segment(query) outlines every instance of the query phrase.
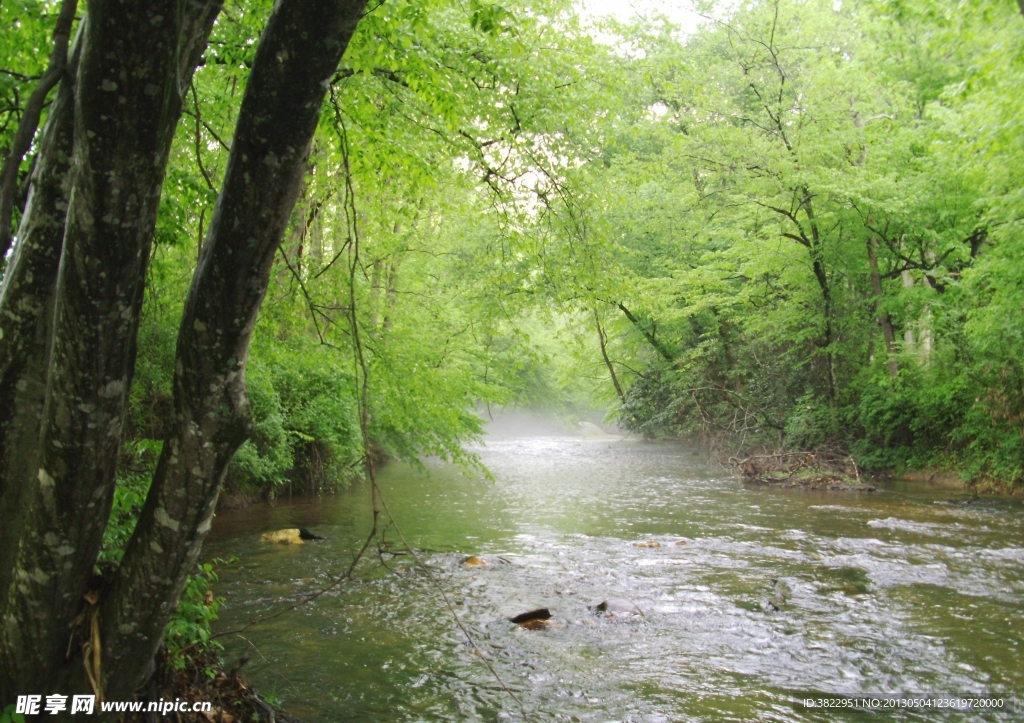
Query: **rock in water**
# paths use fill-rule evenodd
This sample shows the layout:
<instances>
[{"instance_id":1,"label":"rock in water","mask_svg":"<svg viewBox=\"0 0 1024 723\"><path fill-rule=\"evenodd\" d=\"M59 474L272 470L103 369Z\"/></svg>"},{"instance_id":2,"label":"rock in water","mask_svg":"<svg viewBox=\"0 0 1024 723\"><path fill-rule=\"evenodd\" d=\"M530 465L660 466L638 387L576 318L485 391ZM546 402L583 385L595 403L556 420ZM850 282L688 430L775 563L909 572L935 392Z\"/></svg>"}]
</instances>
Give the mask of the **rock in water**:
<instances>
[{"instance_id":1,"label":"rock in water","mask_svg":"<svg viewBox=\"0 0 1024 723\"><path fill-rule=\"evenodd\" d=\"M326 538L315 534L311 532L305 528L299 528L299 532L301 540L325 540Z\"/></svg>"},{"instance_id":2,"label":"rock in water","mask_svg":"<svg viewBox=\"0 0 1024 723\"><path fill-rule=\"evenodd\" d=\"M469 556L463 559L462 564L467 567L483 567L491 564L485 559L476 555L472 556Z\"/></svg>"},{"instance_id":3,"label":"rock in water","mask_svg":"<svg viewBox=\"0 0 1024 723\"><path fill-rule=\"evenodd\" d=\"M661 544L656 540L649 540L645 541L641 541L632 543L634 547L643 548L660 548Z\"/></svg>"},{"instance_id":4,"label":"rock in water","mask_svg":"<svg viewBox=\"0 0 1024 723\"><path fill-rule=\"evenodd\" d=\"M774 578L772 581L772 591L765 607L769 610L779 611L786 603L791 594L791 589L787 583Z\"/></svg>"},{"instance_id":5,"label":"rock in water","mask_svg":"<svg viewBox=\"0 0 1024 723\"><path fill-rule=\"evenodd\" d=\"M260 541L283 544L304 544L300 529L296 528L289 528L263 534Z\"/></svg>"},{"instance_id":6,"label":"rock in water","mask_svg":"<svg viewBox=\"0 0 1024 723\"><path fill-rule=\"evenodd\" d=\"M598 612L603 613L605 618L612 618L631 619L643 617L643 613L635 604L628 600L622 599L610 598L593 607Z\"/></svg>"},{"instance_id":7,"label":"rock in water","mask_svg":"<svg viewBox=\"0 0 1024 723\"><path fill-rule=\"evenodd\" d=\"M515 616L509 620L516 624L529 629L539 629L547 627L552 616L549 608L540 608Z\"/></svg>"}]
</instances>

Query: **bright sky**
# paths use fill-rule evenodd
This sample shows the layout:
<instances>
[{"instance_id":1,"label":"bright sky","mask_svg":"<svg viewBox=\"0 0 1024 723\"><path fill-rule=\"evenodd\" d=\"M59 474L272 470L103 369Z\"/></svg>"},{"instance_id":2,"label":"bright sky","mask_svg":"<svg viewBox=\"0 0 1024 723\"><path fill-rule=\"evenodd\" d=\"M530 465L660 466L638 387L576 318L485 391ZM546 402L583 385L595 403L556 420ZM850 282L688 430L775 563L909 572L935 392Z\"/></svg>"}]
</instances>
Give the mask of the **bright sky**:
<instances>
[{"instance_id":1,"label":"bright sky","mask_svg":"<svg viewBox=\"0 0 1024 723\"><path fill-rule=\"evenodd\" d=\"M628 20L637 16L649 16L655 14L661 14L667 17L681 28L688 31L695 29L699 19L689 8L690 3L684 0L578 0L586 13L598 16L612 16L620 20Z\"/></svg>"}]
</instances>

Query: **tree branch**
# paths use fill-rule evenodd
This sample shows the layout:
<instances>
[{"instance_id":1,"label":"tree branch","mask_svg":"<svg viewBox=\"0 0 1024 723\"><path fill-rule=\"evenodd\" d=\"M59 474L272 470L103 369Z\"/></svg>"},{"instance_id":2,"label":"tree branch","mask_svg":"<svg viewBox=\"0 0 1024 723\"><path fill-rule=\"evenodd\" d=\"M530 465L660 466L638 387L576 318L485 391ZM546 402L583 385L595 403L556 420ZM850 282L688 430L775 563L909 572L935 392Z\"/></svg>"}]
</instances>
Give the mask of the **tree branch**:
<instances>
[{"instance_id":1,"label":"tree branch","mask_svg":"<svg viewBox=\"0 0 1024 723\"><path fill-rule=\"evenodd\" d=\"M626 317L643 335L652 346L665 360L671 364L675 361L673 354L659 342L651 331L645 327L637 317L619 301L616 305L623 313Z\"/></svg>"}]
</instances>

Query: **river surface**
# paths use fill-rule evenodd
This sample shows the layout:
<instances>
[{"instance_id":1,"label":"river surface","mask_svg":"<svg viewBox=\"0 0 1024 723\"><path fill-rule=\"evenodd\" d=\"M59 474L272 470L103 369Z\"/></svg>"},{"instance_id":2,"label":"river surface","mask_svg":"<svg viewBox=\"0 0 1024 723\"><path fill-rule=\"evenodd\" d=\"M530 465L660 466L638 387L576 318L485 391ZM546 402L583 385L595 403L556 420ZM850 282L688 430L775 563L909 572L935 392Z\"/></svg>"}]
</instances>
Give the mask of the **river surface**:
<instances>
[{"instance_id":1,"label":"river surface","mask_svg":"<svg viewBox=\"0 0 1024 723\"><path fill-rule=\"evenodd\" d=\"M485 658L534 719L594 722L909 720L1024 720L1024 509L1018 499L968 500L966 492L903 484L872 493L783 490L747 486L723 473L712 473L694 451L671 444L527 436L489 439L478 451L495 481L432 462L423 470L392 463L378 473L383 496L406 538L432 572L475 644L468 643L430 579L408 555L379 554L374 545L357 568L357 577L313 602L225 641L229 657L252 652L245 674L259 691L305 721L521 721L519 707L480 659ZM203 556L238 559L219 568L220 629L230 629L312 593L346 569L372 522L369 488L360 485L320 500L260 505L218 515ZM806 709L802 699L843 698L1002 698L1002 709L965 711L939 709L859 711ZM301 525L328 539L294 547L259 542L262 532ZM589 608L607 598L631 599L644 613L642 620L604 619ZM523 630L507 618L540 606L552 610L551 626L543 630ZM465 555L481 555L492 564L477 569L462 565ZM402 547L392 527L385 534L395 551ZM661 547L635 547L650 540Z\"/></svg>"}]
</instances>

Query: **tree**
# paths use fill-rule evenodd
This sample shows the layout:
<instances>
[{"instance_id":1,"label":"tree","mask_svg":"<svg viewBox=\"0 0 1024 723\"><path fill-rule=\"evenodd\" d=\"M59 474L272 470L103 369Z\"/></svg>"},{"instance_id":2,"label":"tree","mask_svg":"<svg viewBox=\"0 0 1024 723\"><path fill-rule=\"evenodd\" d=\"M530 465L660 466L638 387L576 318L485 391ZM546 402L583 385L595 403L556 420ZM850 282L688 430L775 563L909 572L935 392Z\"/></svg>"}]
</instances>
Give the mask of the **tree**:
<instances>
[{"instance_id":1,"label":"tree","mask_svg":"<svg viewBox=\"0 0 1024 723\"><path fill-rule=\"evenodd\" d=\"M574 325L588 339L589 365L616 369L601 380L610 392L618 381L624 423L646 434L707 433L741 445L844 446L868 466L893 468L903 464L956 465L976 478L988 475L1013 484L1021 477L1020 309L1021 135L1020 17L1012 4L879 0L861 5L763 0L716 13L684 39L663 23L637 23L617 29L624 46L638 51L619 62L608 140L599 153L572 169L573 198L560 209L559 245L545 255L544 272L562 309L584 306ZM603 317L596 336L591 306L621 310L624 318Z\"/></svg>"},{"instance_id":2,"label":"tree","mask_svg":"<svg viewBox=\"0 0 1024 723\"><path fill-rule=\"evenodd\" d=\"M129 698L141 682L208 529L226 466L248 432L251 417L244 384L249 341L275 256L306 171L306 158L329 81L362 15L365 0L281 1L274 6L252 62L223 183L189 293L177 343L173 419L147 501L120 568L99 581L93 569L111 503L115 469L134 366L140 308L168 154L190 81L220 8L220 0L185 0L127 4L94 0L80 23L68 66L46 120L15 247L0 291L0 499L12 515L0 534L0 701L31 690L93 690L110 698Z\"/></svg>"}]
</instances>

